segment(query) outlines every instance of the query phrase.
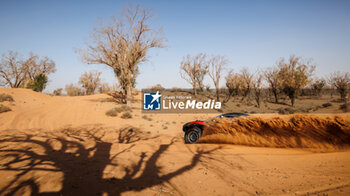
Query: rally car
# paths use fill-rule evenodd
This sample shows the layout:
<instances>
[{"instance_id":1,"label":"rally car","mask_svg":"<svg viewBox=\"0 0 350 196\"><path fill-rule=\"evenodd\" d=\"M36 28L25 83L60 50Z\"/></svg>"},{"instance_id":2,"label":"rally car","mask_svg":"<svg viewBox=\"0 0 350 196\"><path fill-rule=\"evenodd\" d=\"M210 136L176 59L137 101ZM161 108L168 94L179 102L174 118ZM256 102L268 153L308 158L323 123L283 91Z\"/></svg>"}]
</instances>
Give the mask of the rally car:
<instances>
[{"instance_id":1,"label":"rally car","mask_svg":"<svg viewBox=\"0 0 350 196\"><path fill-rule=\"evenodd\" d=\"M206 120L208 121L195 120L187 123L183 125L183 131L185 132L184 139L186 144L191 144L197 142L202 135L202 134L204 127L209 126L208 123L210 121ZM248 116L248 114L244 113L225 113L215 117L219 119L224 118L226 118L231 119L243 116Z\"/></svg>"}]
</instances>

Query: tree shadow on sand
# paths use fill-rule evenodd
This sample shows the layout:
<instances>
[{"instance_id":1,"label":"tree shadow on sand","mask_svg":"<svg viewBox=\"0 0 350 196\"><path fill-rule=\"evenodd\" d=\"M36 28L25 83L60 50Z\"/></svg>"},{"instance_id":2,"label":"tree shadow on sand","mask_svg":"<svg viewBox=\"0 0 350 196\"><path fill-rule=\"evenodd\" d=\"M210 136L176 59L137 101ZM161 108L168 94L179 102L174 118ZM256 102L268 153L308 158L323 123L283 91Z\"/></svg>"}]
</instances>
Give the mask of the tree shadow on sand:
<instances>
[{"instance_id":1,"label":"tree shadow on sand","mask_svg":"<svg viewBox=\"0 0 350 196\"><path fill-rule=\"evenodd\" d=\"M200 161L200 159L203 155L212 153L215 149L207 151L199 150L194 153L189 163L173 171L167 173L161 172L161 166L157 165L157 162L160 158L174 143L174 138L168 144L156 145L157 149L151 151L141 151L137 156L136 161L124 165L118 163L126 160L122 158L124 153L129 152L134 150L140 142L147 140L155 139L157 137L150 137L139 131L131 128L125 128L118 131L112 136L110 132L99 129L66 129L54 132L44 133L38 131L37 133L21 133L14 135L1 136L0 145L0 172L4 174L8 172L12 174L15 173L14 177L1 186L0 195L20 195L25 192L34 195L119 195L124 192L129 191L141 191L147 188L169 182L173 178L182 174L194 168ZM52 184L58 184L59 189L41 188L43 174L54 176L61 176L61 178L53 179L44 176L46 182L51 180L56 181ZM119 174L112 177L106 177L104 172L107 167L117 167L120 169L115 171ZM118 150L111 153L112 145L118 143Z\"/></svg>"}]
</instances>

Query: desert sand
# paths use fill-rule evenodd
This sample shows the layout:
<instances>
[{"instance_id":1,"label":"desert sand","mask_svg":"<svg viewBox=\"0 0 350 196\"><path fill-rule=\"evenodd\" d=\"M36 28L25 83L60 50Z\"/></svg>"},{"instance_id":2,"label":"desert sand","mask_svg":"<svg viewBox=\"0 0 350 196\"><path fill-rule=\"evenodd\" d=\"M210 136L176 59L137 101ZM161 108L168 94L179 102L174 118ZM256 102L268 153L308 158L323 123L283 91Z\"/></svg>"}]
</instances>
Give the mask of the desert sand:
<instances>
[{"instance_id":1,"label":"desert sand","mask_svg":"<svg viewBox=\"0 0 350 196\"><path fill-rule=\"evenodd\" d=\"M106 111L118 105L106 94L74 97L45 95L25 89L0 89L0 93L13 95L14 102L2 102L13 111L0 113L0 195L36 195L40 194L65 195L308 195L350 195L350 150L346 149L329 152L317 152L302 148L277 148L257 147L228 144L184 144L182 128L183 123L197 119L209 119L217 114L145 114L149 119L144 118L141 112L140 97L133 103L132 119L105 116ZM277 114L254 114L266 119ZM344 119L350 119L350 114L336 114ZM335 114L311 114L326 118ZM288 118L287 114L282 118Z\"/></svg>"}]
</instances>

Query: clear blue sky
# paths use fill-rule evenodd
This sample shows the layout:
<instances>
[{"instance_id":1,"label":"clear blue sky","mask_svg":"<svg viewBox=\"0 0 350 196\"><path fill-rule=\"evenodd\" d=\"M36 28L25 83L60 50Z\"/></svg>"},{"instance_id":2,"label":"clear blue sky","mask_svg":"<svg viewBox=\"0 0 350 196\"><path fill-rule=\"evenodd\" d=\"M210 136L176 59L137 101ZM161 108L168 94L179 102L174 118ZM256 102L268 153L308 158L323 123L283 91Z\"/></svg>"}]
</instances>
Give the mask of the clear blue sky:
<instances>
[{"instance_id":1,"label":"clear blue sky","mask_svg":"<svg viewBox=\"0 0 350 196\"><path fill-rule=\"evenodd\" d=\"M164 34L168 40L168 48L154 50L149 53L151 57L149 62L141 65L140 74L137 80L137 88L149 87L160 82L164 87L191 87L179 76L179 65L184 55L189 54L205 53L225 55L230 61L229 67L237 71L244 67L248 67L251 71L271 66L281 57L289 58L290 53L313 59L317 66L316 76L324 76L333 71L350 71L350 1L331 0L327 1L316 0L300 1L242 1L172 1L160 0L158 1L130 1L135 5L139 3L145 8L152 8L156 16L152 23L155 28L163 27ZM126 6L127 1L69 1L1 0L0 5L0 54L12 50L17 51L26 56L31 51L42 56L48 56L56 62L57 72L51 75L46 92L51 92L55 89L70 83L77 83L79 77L84 71L95 70L101 71L104 82L116 82L112 70L105 65L89 65L82 63L78 54L74 52L76 48L84 48L84 42L89 39L89 35L98 19L103 17L107 22L110 16L115 15ZM209 83L213 86L208 78L205 83Z\"/></svg>"}]
</instances>

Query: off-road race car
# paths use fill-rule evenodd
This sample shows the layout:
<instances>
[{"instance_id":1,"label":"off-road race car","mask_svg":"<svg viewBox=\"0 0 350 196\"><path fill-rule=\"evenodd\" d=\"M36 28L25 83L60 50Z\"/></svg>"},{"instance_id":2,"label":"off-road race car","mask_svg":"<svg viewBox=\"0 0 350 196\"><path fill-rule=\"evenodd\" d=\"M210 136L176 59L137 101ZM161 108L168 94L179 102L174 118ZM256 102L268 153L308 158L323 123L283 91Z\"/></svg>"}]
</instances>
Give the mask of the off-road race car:
<instances>
[{"instance_id":1,"label":"off-road race car","mask_svg":"<svg viewBox=\"0 0 350 196\"><path fill-rule=\"evenodd\" d=\"M184 139L186 144L190 144L194 143L198 141L202 135L203 129L207 126L209 126L208 121L209 123L209 120L205 121L197 120L186 123L186 124L183 125L183 131L185 132ZM243 116L248 116L248 114L244 113L225 113L217 116L215 117L218 119L226 118L231 119ZM215 119L214 121L212 120L211 122L215 123Z\"/></svg>"}]
</instances>

